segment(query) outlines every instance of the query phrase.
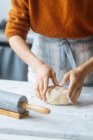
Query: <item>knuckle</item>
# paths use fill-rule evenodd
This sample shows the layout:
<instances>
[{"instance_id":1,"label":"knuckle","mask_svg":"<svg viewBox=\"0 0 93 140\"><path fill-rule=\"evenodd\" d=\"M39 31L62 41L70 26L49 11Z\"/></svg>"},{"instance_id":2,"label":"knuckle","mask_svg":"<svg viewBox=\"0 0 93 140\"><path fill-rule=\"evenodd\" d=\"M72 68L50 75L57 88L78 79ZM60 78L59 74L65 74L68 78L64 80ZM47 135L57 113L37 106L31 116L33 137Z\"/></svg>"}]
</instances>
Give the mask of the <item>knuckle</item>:
<instances>
[{"instance_id":1,"label":"knuckle","mask_svg":"<svg viewBox=\"0 0 93 140\"><path fill-rule=\"evenodd\" d=\"M44 78L45 79L47 80L49 76L47 75L45 75Z\"/></svg>"},{"instance_id":2,"label":"knuckle","mask_svg":"<svg viewBox=\"0 0 93 140\"><path fill-rule=\"evenodd\" d=\"M41 81L42 83L43 77L43 76L40 76L38 79L39 84Z\"/></svg>"},{"instance_id":3,"label":"knuckle","mask_svg":"<svg viewBox=\"0 0 93 140\"><path fill-rule=\"evenodd\" d=\"M52 77L56 77L56 74L54 73L52 73Z\"/></svg>"},{"instance_id":4,"label":"knuckle","mask_svg":"<svg viewBox=\"0 0 93 140\"><path fill-rule=\"evenodd\" d=\"M48 72L44 73L43 74L42 79L44 79L48 77L49 77L50 73Z\"/></svg>"}]
</instances>

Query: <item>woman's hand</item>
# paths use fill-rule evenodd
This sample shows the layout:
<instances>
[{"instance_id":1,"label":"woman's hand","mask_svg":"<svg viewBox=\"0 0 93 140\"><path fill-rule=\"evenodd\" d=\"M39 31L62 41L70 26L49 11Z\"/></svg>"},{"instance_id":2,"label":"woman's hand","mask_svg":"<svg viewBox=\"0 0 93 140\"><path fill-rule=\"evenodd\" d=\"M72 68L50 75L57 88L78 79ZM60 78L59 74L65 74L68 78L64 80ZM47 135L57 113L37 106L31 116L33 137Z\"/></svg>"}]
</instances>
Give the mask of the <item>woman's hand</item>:
<instances>
[{"instance_id":1,"label":"woman's hand","mask_svg":"<svg viewBox=\"0 0 93 140\"><path fill-rule=\"evenodd\" d=\"M86 75L83 69L81 68L83 67L79 67L75 69L70 71L67 73L65 75L61 83L61 86L65 84L65 83L69 81L68 91L67 95L69 99L72 103L75 103L78 98L80 95L81 91L84 81Z\"/></svg>"},{"instance_id":2,"label":"woman's hand","mask_svg":"<svg viewBox=\"0 0 93 140\"><path fill-rule=\"evenodd\" d=\"M45 100L46 98L46 90L47 92L49 78L51 78L54 84L54 85L58 85L58 82L56 78L56 74L53 70L53 69L49 67L49 66L45 64L42 64L37 68L36 73L36 89L35 87L36 94L41 100Z\"/></svg>"}]
</instances>

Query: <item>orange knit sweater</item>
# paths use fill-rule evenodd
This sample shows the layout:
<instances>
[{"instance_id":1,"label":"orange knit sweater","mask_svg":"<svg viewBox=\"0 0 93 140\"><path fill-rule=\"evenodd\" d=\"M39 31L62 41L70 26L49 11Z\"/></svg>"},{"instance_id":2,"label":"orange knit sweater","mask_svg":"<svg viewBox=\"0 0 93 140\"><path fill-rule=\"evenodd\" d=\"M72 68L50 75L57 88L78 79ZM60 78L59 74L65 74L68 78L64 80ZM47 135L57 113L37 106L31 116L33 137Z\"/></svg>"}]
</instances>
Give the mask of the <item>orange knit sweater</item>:
<instances>
[{"instance_id":1,"label":"orange knit sweater","mask_svg":"<svg viewBox=\"0 0 93 140\"><path fill-rule=\"evenodd\" d=\"M25 39L29 29L31 28L33 31L38 33L49 37L62 38L75 38L86 37L92 35L93 35L93 0L11 0L12 3L12 7L9 13L9 16L6 28L6 35L9 39L11 36L18 35L24 38Z\"/></svg>"}]
</instances>

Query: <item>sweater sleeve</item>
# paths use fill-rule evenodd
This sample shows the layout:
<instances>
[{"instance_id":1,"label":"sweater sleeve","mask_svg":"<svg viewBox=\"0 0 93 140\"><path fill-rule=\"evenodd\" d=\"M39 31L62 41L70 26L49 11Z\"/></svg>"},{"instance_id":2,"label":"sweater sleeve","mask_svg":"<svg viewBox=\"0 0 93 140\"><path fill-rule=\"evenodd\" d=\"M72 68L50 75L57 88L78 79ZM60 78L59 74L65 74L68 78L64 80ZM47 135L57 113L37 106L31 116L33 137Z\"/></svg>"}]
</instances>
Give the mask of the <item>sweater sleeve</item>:
<instances>
[{"instance_id":1,"label":"sweater sleeve","mask_svg":"<svg viewBox=\"0 0 93 140\"><path fill-rule=\"evenodd\" d=\"M17 35L21 36L23 39L26 39L27 34L30 29L30 23L29 12L27 0L23 1L25 0L11 0L12 6L12 7L9 12L8 20L6 26L5 32L6 36L8 39L12 36Z\"/></svg>"}]
</instances>

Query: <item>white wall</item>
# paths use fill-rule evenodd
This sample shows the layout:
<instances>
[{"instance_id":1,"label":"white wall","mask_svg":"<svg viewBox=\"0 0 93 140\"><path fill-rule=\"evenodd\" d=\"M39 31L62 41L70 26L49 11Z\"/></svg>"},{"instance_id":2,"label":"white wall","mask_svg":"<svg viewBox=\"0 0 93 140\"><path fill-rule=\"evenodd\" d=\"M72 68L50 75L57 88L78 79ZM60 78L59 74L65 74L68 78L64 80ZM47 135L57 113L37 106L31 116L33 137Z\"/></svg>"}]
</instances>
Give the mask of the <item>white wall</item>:
<instances>
[{"instance_id":1,"label":"white wall","mask_svg":"<svg viewBox=\"0 0 93 140\"><path fill-rule=\"evenodd\" d=\"M7 19L8 12L10 8L10 0L0 0L0 20L3 19Z\"/></svg>"}]
</instances>

